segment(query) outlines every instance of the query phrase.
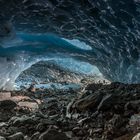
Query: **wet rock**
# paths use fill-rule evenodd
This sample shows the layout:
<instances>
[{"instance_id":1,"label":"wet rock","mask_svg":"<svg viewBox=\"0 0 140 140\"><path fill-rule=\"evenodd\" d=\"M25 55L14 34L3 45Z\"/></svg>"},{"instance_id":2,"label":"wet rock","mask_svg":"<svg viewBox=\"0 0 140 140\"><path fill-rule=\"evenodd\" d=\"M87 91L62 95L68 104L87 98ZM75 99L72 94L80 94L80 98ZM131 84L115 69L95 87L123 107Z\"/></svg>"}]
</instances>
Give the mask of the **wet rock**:
<instances>
[{"instance_id":1,"label":"wet rock","mask_svg":"<svg viewBox=\"0 0 140 140\"><path fill-rule=\"evenodd\" d=\"M14 96L10 98L12 99L11 100L15 102L18 102L26 100L31 100L31 98L27 96Z\"/></svg>"},{"instance_id":2,"label":"wet rock","mask_svg":"<svg viewBox=\"0 0 140 140\"><path fill-rule=\"evenodd\" d=\"M114 114L114 115L111 120L110 119L107 123L106 121L105 130L106 130L104 134L105 134L105 137L103 138L109 138L107 139L114 138L115 138L123 135L127 132L126 127L127 122L128 124L128 119L125 119L120 116L121 115Z\"/></svg>"},{"instance_id":3,"label":"wet rock","mask_svg":"<svg viewBox=\"0 0 140 140\"><path fill-rule=\"evenodd\" d=\"M50 103L46 106L48 110L57 110L58 108L58 103L54 102L52 103Z\"/></svg>"},{"instance_id":4,"label":"wet rock","mask_svg":"<svg viewBox=\"0 0 140 140\"><path fill-rule=\"evenodd\" d=\"M1 136L0 135L0 140L6 140L6 138L5 138Z\"/></svg>"},{"instance_id":5,"label":"wet rock","mask_svg":"<svg viewBox=\"0 0 140 140\"><path fill-rule=\"evenodd\" d=\"M140 140L140 133L139 133L135 136L134 136L132 140Z\"/></svg>"},{"instance_id":6,"label":"wet rock","mask_svg":"<svg viewBox=\"0 0 140 140\"><path fill-rule=\"evenodd\" d=\"M31 137L30 140L38 140L40 135L40 132L38 132L34 133Z\"/></svg>"},{"instance_id":7,"label":"wet rock","mask_svg":"<svg viewBox=\"0 0 140 140\"><path fill-rule=\"evenodd\" d=\"M24 135L24 140L30 140L30 137L26 135L25 137Z\"/></svg>"},{"instance_id":8,"label":"wet rock","mask_svg":"<svg viewBox=\"0 0 140 140\"><path fill-rule=\"evenodd\" d=\"M72 117L72 113L70 112L74 111L72 109L72 105L74 104L75 100L73 99L67 106L66 115L69 119L70 118Z\"/></svg>"},{"instance_id":9,"label":"wet rock","mask_svg":"<svg viewBox=\"0 0 140 140\"><path fill-rule=\"evenodd\" d=\"M8 140L24 140L24 136L22 132L18 132L18 133L12 135L8 137Z\"/></svg>"},{"instance_id":10,"label":"wet rock","mask_svg":"<svg viewBox=\"0 0 140 140\"><path fill-rule=\"evenodd\" d=\"M86 131L79 127L75 127L74 129L73 127L72 133L73 131L74 135L83 137L84 136L86 135Z\"/></svg>"},{"instance_id":11,"label":"wet rock","mask_svg":"<svg viewBox=\"0 0 140 140\"><path fill-rule=\"evenodd\" d=\"M12 117L10 120L10 122L14 125L12 126L17 126L25 124L33 124L31 125L35 124L35 119L34 121L32 117L29 117L25 115L24 115L20 117Z\"/></svg>"},{"instance_id":12,"label":"wet rock","mask_svg":"<svg viewBox=\"0 0 140 140\"><path fill-rule=\"evenodd\" d=\"M0 101L5 100L9 100L11 97L11 92L0 92Z\"/></svg>"},{"instance_id":13,"label":"wet rock","mask_svg":"<svg viewBox=\"0 0 140 140\"><path fill-rule=\"evenodd\" d=\"M14 109L17 105L14 101L10 100L2 100L4 101L0 101L0 109L6 110L10 110Z\"/></svg>"},{"instance_id":14,"label":"wet rock","mask_svg":"<svg viewBox=\"0 0 140 140\"><path fill-rule=\"evenodd\" d=\"M6 138L10 138L7 136L12 136L17 135L17 131L25 134L24 139L27 140L66 140L70 139L75 140L91 140L89 139L98 140L132 140L135 134L139 132L140 128L139 124L140 97L139 93L140 89L138 85L127 85L119 83L114 83L110 85L99 85L93 89L82 91L83 95L79 94L79 92L74 93L55 90L56 91L49 90L45 91L41 91L41 93L37 94L26 91L12 92L12 96L8 101L8 106L10 105L9 101L10 100L15 103L16 102L19 106L14 107L14 109L5 109L5 103L0 110L0 135ZM30 111L20 111L25 109ZM6 100L2 100L0 103L4 101ZM21 135L21 139L23 138Z\"/></svg>"},{"instance_id":15,"label":"wet rock","mask_svg":"<svg viewBox=\"0 0 140 140\"><path fill-rule=\"evenodd\" d=\"M37 103L35 102L29 102L25 101L23 102L19 102L18 105L20 107L25 107L30 109L34 111L38 109L39 107Z\"/></svg>"},{"instance_id":16,"label":"wet rock","mask_svg":"<svg viewBox=\"0 0 140 140\"><path fill-rule=\"evenodd\" d=\"M90 91L94 92L101 88L103 86L102 82L101 84L97 84L93 83L94 84L89 84L86 88L86 90L92 90Z\"/></svg>"},{"instance_id":17,"label":"wet rock","mask_svg":"<svg viewBox=\"0 0 140 140\"><path fill-rule=\"evenodd\" d=\"M41 134L39 138L39 140L70 140L66 135L66 134L62 132L58 132L57 130L47 130L47 131Z\"/></svg>"},{"instance_id":18,"label":"wet rock","mask_svg":"<svg viewBox=\"0 0 140 140\"><path fill-rule=\"evenodd\" d=\"M114 114L114 116L112 118L109 122L109 124L111 124L115 129L116 127L116 129L121 127L124 123L123 119L120 115Z\"/></svg>"},{"instance_id":19,"label":"wet rock","mask_svg":"<svg viewBox=\"0 0 140 140\"><path fill-rule=\"evenodd\" d=\"M140 130L140 114L135 114L133 115L132 115L129 121L130 126L133 131L136 132L139 130Z\"/></svg>"},{"instance_id":20,"label":"wet rock","mask_svg":"<svg viewBox=\"0 0 140 140\"><path fill-rule=\"evenodd\" d=\"M48 113L48 117L49 116L57 115L58 113L58 111L56 110L52 110L48 111L47 115Z\"/></svg>"},{"instance_id":21,"label":"wet rock","mask_svg":"<svg viewBox=\"0 0 140 140\"><path fill-rule=\"evenodd\" d=\"M100 133L100 135L103 131L103 129L101 128L100 128L93 130L92 134L93 133Z\"/></svg>"},{"instance_id":22,"label":"wet rock","mask_svg":"<svg viewBox=\"0 0 140 140\"><path fill-rule=\"evenodd\" d=\"M37 131L41 132L46 129L47 129L47 125L44 123L39 123L36 128Z\"/></svg>"},{"instance_id":23,"label":"wet rock","mask_svg":"<svg viewBox=\"0 0 140 140\"><path fill-rule=\"evenodd\" d=\"M89 95L84 98L77 100L72 106L72 108L75 108L79 110L80 111L86 110L90 109L95 110L98 105L102 99L103 98L103 94L99 92L96 92L96 93Z\"/></svg>"},{"instance_id":24,"label":"wet rock","mask_svg":"<svg viewBox=\"0 0 140 140\"><path fill-rule=\"evenodd\" d=\"M12 110L3 110L1 111L0 112L0 122L5 122L9 120L13 115L14 114L10 111Z\"/></svg>"},{"instance_id":25,"label":"wet rock","mask_svg":"<svg viewBox=\"0 0 140 140\"><path fill-rule=\"evenodd\" d=\"M19 132L19 128L18 127L10 126L9 124L9 127L7 131L11 134L9 135L16 134L14 133Z\"/></svg>"},{"instance_id":26,"label":"wet rock","mask_svg":"<svg viewBox=\"0 0 140 140\"><path fill-rule=\"evenodd\" d=\"M4 122L1 122L0 124L0 128L8 126L8 124Z\"/></svg>"},{"instance_id":27,"label":"wet rock","mask_svg":"<svg viewBox=\"0 0 140 140\"><path fill-rule=\"evenodd\" d=\"M72 137L72 131L69 131L65 132L66 136L71 139Z\"/></svg>"},{"instance_id":28,"label":"wet rock","mask_svg":"<svg viewBox=\"0 0 140 140\"><path fill-rule=\"evenodd\" d=\"M35 84L34 82L33 85L32 83L28 89L29 92L33 92L34 93L36 91Z\"/></svg>"},{"instance_id":29,"label":"wet rock","mask_svg":"<svg viewBox=\"0 0 140 140\"><path fill-rule=\"evenodd\" d=\"M136 100L134 101L130 101L126 103L124 108L125 110L125 116L131 117L132 115L140 112L140 100Z\"/></svg>"},{"instance_id":30,"label":"wet rock","mask_svg":"<svg viewBox=\"0 0 140 140\"><path fill-rule=\"evenodd\" d=\"M131 134L127 134L120 137L113 139L116 140L132 140L132 139L134 136L134 134L130 133Z\"/></svg>"},{"instance_id":31,"label":"wet rock","mask_svg":"<svg viewBox=\"0 0 140 140\"><path fill-rule=\"evenodd\" d=\"M91 119L88 117L87 117L80 119L78 122L78 124L82 124L81 125L85 122L89 121Z\"/></svg>"},{"instance_id":32,"label":"wet rock","mask_svg":"<svg viewBox=\"0 0 140 140\"><path fill-rule=\"evenodd\" d=\"M56 123L56 121L55 120L47 119L49 118L41 120L39 124L41 123L43 125L55 125ZM38 125L37 124L37 126L38 126Z\"/></svg>"},{"instance_id":33,"label":"wet rock","mask_svg":"<svg viewBox=\"0 0 140 140\"><path fill-rule=\"evenodd\" d=\"M105 110L103 111L110 109L112 107L114 100L113 96L110 94L106 95L105 95L98 106L97 108L100 112L100 110Z\"/></svg>"},{"instance_id":34,"label":"wet rock","mask_svg":"<svg viewBox=\"0 0 140 140\"><path fill-rule=\"evenodd\" d=\"M76 134L82 129L80 127L76 127L74 128L73 128L72 132Z\"/></svg>"}]
</instances>

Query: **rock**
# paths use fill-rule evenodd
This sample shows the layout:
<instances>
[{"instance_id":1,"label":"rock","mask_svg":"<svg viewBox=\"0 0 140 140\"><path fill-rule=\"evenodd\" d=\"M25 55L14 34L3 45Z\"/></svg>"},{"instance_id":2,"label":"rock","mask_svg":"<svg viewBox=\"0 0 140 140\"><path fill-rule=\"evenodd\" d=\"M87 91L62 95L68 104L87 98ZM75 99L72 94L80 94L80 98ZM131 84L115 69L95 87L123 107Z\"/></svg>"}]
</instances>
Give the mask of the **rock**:
<instances>
[{"instance_id":1,"label":"rock","mask_svg":"<svg viewBox=\"0 0 140 140\"><path fill-rule=\"evenodd\" d=\"M114 115L110 121L109 119L109 124L113 125L111 126L115 128L120 128L123 123L123 120L120 115L114 114Z\"/></svg>"},{"instance_id":2,"label":"rock","mask_svg":"<svg viewBox=\"0 0 140 140\"><path fill-rule=\"evenodd\" d=\"M31 100L31 98L27 96L14 96L10 98L12 101L17 102L27 100Z\"/></svg>"},{"instance_id":3,"label":"rock","mask_svg":"<svg viewBox=\"0 0 140 140\"><path fill-rule=\"evenodd\" d=\"M77 136L81 136L82 137L86 135L86 134L85 130L80 127L76 127L72 129L73 134Z\"/></svg>"},{"instance_id":4,"label":"rock","mask_svg":"<svg viewBox=\"0 0 140 140\"><path fill-rule=\"evenodd\" d=\"M89 109L96 110L96 108L99 104L103 97L103 94L99 92L96 92L96 93L89 95L84 98L77 100L72 106L72 108L75 108L79 110L79 111L83 111Z\"/></svg>"},{"instance_id":5,"label":"rock","mask_svg":"<svg viewBox=\"0 0 140 140\"><path fill-rule=\"evenodd\" d=\"M80 119L78 122L78 124L82 124L81 125L85 122L89 121L91 119L88 117L87 117Z\"/></svg>"},{"instance_id":6,"label":"rock","mask_svg":"<svg viewBox=\"0 0 140 140\"><path fill-rule=\"evenodd\" d=\"M8 140L24 140L24 136L22 132L18 132L18 133L12 135L8 137Z\"/></svg>"},{"instance_id":7,"label":"rock","mask_svg":"<svg viewBox=\"0 0 140 140\"><path fill-rule=\"evenodd\" d=\"M103 134L107 135L105 137L109 139L113 137L114 138L116 138L125 134L127 130L126 129L126 124L128 123L128 119L125 118L125 120L121 115L115 114L114 115L110 120L106 122L105 129L105 133Z\"/></svg>"},{"instance_id":8,"label":"rock","mask_svg":"<svg viewBox=\"0 0 140 140\"><path fill-rule=\"evenodd\" d=\"M40 134L41 133L37 132L35 133L31 136L30 140L38 140L40 135Z\"/></svg>"},{"instance_id":9,"label":"rock","mask_svg":"<svg viewBox=\"0 0 140 140\"><path fill-rule=\"evenodd\" d=\"M11 97L11 92L0 92L0 101L5 100L9 100Z\"/></svg>"},{"instance_id":10,"label":"rock","mask_svg":"<svg viewBox=\"0 0 140 140\"><path fill-rule=\"evenodd\" d=\"M14 109L17 105L14 101L10 100L2 100L4 101L0 101L0 109L9 110L10 110Z\"/></svg>"},{"instance_id":11,"label":"rock","mask_svg":"<svg viewBox=\"0 0 140 140\"><path fill-rule=\"evenodd\" d=\"M75 100L73 99L67 106L66 116L69 118L73 117L72 116L71 111L72 113L72 108L71 108L74 103Z\"/></svg>"},{"instance_id":12,"label":"rock","mask_svg":"<svg viewBox=\"0 0 140 140\"><path fill-rule=\"evenodd\" d=\"M6 140L6 138L5 138L1 136L0 135L0 140Z\"/></svg>"},{"instance_id":13,"label":"rock","mask_svg":"<svg viewBox=\"0 0 140 140\"><path fill-rule=\"evenodd\" d=\"M132 140L135 134L139 132L140 128L140 116L139 112L140 108L140 96L139 92L140 86L117 83L110 85L106 85L98 86L93 89L87 90L83 92L83 95L79 95L79 92L73 93L69 92L65 92L56 90L52 92L52 90L42 91L37 94L25 91L13 91L12 94L14 96L7 100L0 100L0 104L2 108L0 108L0 135L4 137L4 139L10 140L15 139L19 140L24 138L24 140L70 140L68 139L77 140L82 140L80 139L89 140L91 139L96 140ZM10 104L14 103L15 106L9 109ZM67 114L66 111L66 106L67 108ZM8 110L3 110L6 108ZM19 105L15 105L16 103ZM22 135L25 134L25 136Z\"/></svg>"},{"instance_id":14,"label":"rock","mask_svg":"<svg viewBox=\"0 0 140 140\"><path fill-rule=\"evenodd\" d=\"M12 117L10 120L10 122L14 125L12 126L17 126L25 124L33 124L31 125L35 124L35 122L32 117L29 117L25 115L24 115L20 117Z\"/></svg>"},{"instance_id":15,"label":"rock","mask_svg":"<svg viewBox=\"0 0 140 140\"><path fill-rule=\"evenodd\" d=\"M114 140L132 140L132 139L134 136L134 134L130 133L131 134L127 134L117 138L113 139Z\"/></svg>"},{"instance_id":16,"label":"rock","mask_svg":"<svg viewBox=\"0 0 140 140\"><path fill-rule=\"evenodd\" d=\"M140 114L135 114L133 115L132 115L129 121L129 126L130 124L131 130L132 128L134 132L135 131L138 132L136 131L140 129Z\"/></svg>"},{"instance_id":17,"label":"rock","mask_svg":"<svg viewBox=\"0 0 140 140\"><path fill-rule=\"evenodd\" d=\"M28 89L29 92L34 92L32 93L36 92L35 83L33 83L33 85L32 83Z\"/></svg>"},{"instance_id":18,"label":"rock","mask_svg":"<svg viewBox=\"0 0 140 140\"><path fill-rule=\"evenodd\" d=\"M51 129L53 130L48 130L41 134L39 138L39 140L70 140L66 135L66 134L62 132L57 132L59 131L55 130Z\"/></svg>"},{"instance_id":19,"label":"rock","mask_svg":"<svg viewBox=\"0 0 140 140\"><path fill-rule=\"evenodd\" d=\"M101 128L100 128L93 130L92 134L93 133L102 133L103 131L103 129Z\"/></svg>"},{"instance_id":20,"label":"rock","mask_svg":"<svg viewBox=\"0 0 140 140\"><path fill-rule=\"evenodd\" d=\"M8 124L4 122L1 122L0 124L0 128L7 126L8 126Z\"/></svg>"},{"instance_id":21,"label":"rock","mask_svg":"<svg viewBox=\"0 0 140 140\"><path fill-rule=\"evenodd\" d=\"M125 110L133 110L137 112L138 111L140 111L139 109L140 107L140 100L136 100L134 101L128 101L130 102L126 103L125 108Z\"/></svg>"},{"instance_id":22,"label":"rock","mask_svg":"<svg viewBox=\"0 0 140 140\"><path fill-rule=\"evenodd\" d=\"M48 125L55 125L56 123L56 121L55 120L47 119L43 119L41 122L40 120L41 124ZM39 122L39 124L40 124L40 123ZM37 124L37 126L38 126L38 125Z\"/></svg>"},{"instance_id":23,"label":"rock","mask_svg":"<svg viewBox=\"0 0 140 140\"><path fill-rule=\"evenodd\" d=\"M0 113L0 122L5 122L9 120L12 116L13 115L11 111L9 110L1 110Z\"/></svg>"},{"instance_id":24,"label":"rock","mask_svg":"<svg viewBox=\"0 0 140 140\"><path fill-rule=\"evenodd\" d=\"M112 107L114 100L112 95L110 94L106 95L105 95L101 101L97 108L99 111L101 110L105 110L103 111L110 109Z\"/></svg>"},{"instance_id":25,"label":"rock","mask_svg":"<svg viewBox=\"0 0 140 140\"><path fill-rule=\"evenodd\" d=\"M76 127L72 129L72 131L75 135L76 134L82 129L80 127Z\"/></svg>"},{"instance_id":26,"label":"rock","mask_svg":"<svg viewBox=\"0 0 140 140\"><path fill-rule=\"evenodd\" d=\"M132 140L140 140L140 133L139 133L135 136L134 136Z\"/></svg>"},{"instance_id":27,"label":"rock","mask_svg":"<svg viewBox=\"0 0 140 140\"><path fill-rule=\"evenodd\" d=\"M140 100L133 100L135 101L130 101L126 103L124 108L125 110L125 116L130 117L134 114L139 113L140 111Z\"/></svg>"},{"instance_id":28,"label":"rock","mask_svg":"<svg viewBox=\"0 0 140 140\"><path fill-rule=\"evenodd\" d=\"M24 140L31 140L29 136L25 135L27 136L24 136Z\"/></svg>"},{"instance_id":29,"label":"rock","mask_svg":"<svg viewBox=\"0 0 140 140\"><path fill-rule=\"evenodd\" d=\"M47 125L43 123L39 123L36 127L36 130L40 132L41 132L48 127L47 126Z\"/></svg>"},{"instance_id":30,"label":"rock","mask_svg":"<svg viewBox=\"0 0 140 140\"><path fill-rule=\"evenodd\" d=\"M101 88L103 85L102 83L98 84L92 83L94 84L89 84L86 88L86 90L92 90L90 91L94 92Z\"/></svg>"},{"instance_id":31,"label":"rock","mask_svg":"<svg viewBox=\"0 0 140 140\"><path fill-rule=\"evenodd\" d=\"M36 103L40 105L42 102L41 100L37 99L35 99Z\"/></svg>"},{"instance_id":32,"label":"rock","mask_svg":"<svg viewBox=\"0 0 140 140\"><path fill-rule=\"evenodd\" d=\"M71 139L72 137L72 131L69 131L65 132L66 136Z\"/></svg>"},{"instance_id":33,"label":"rock","mask_svg":"<svg viewBox=\"0 0 140 140\"><path fill-rule=\"evenodd\" d=\"M26 107L34 111L38 109L39 107L37 103L35 102L30 102L26 101L24 102L19 102L18 105L20 107Z\"/></svg>"}]
</instances>

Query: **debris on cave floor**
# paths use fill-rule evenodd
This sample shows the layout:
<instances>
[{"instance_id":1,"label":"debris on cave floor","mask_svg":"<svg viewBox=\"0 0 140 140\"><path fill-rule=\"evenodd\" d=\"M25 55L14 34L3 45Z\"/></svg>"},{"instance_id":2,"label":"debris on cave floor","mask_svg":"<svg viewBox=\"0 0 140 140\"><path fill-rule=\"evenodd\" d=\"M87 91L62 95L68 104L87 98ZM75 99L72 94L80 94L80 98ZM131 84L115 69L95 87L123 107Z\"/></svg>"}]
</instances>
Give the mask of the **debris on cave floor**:
<instances>
[{"instance_id":1,"label":"debris on cave floor","mask_svg":"<svg viewBox=\"0 0 140 140\"><path fill-rule=\"evenodd\" d=\"M2 92L1 90L0 97L0 140L139 140L140 136L140 84L131 84L131 85L120 83L111 83L110 85L94 84L88 85L82 93L73 90L69 91L62 90L36 90L32 91L26 90L22 91Z\"/></svg>"}]
</instances>

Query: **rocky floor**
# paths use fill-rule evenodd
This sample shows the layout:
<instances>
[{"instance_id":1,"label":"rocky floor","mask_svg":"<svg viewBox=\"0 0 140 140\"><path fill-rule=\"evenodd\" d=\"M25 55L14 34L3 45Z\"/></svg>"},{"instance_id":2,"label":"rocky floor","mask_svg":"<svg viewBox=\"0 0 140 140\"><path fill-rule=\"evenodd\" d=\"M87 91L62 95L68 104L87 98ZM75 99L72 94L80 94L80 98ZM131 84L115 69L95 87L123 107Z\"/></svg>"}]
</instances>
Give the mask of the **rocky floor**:
<instances>
[{"instance_id":1,"label":"rocky floor","mask_svg":"<svg viewBox=\"0 0 140 140\"><path fill-rule=\"evenodd\" d=\"M4 92L3 90L0 94L0 140L133 140L140 140L140 84L127 85L120 83L113 83L109 85L95 84L91 84L87 86L85 90L79 91L69 91L47 90L37 90L33 89L22 91Z\"/></svg>"}]
</instances>

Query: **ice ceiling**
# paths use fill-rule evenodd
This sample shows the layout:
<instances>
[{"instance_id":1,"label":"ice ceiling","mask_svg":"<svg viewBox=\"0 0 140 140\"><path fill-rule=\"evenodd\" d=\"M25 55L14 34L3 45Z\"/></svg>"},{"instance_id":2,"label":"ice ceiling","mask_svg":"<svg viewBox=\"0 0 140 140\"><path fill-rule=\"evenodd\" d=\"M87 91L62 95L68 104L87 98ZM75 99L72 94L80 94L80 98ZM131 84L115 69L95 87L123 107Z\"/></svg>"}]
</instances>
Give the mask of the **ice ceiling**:
<instances>
[{"instance_id":1,"label":"ice ceiling","mask_svg":"<svg viewBox=\"0 0 140 140\"><path fill-rule=\"evenodd\" d=\"M0 52L1 78L2 82L7 68L15 66L9 74L6 74L8 81L13 75L13 71L17 74L16 70L29 67L29 62L35 62L39 59L43 59L47 54L47 59L59 58L64 60L70 58L83 64L87 70L92 66L97 68L103 76L112 81L117 81L131 83L136 83L140 82L140 36L140 5L139 1L129 0L118 0L115 4L113 0L69 0L71 1L63 0L8 0L10 1L0 0L0 7L1 19L0 28L0 39L1 45ZM6 21L11 22L12 26L9 31L8 27ZM19 65L23 61L27 63L23 67ZM62 64L67 66L67 62ZM79 67L78 71L83 68ZM75 66L73 62L71 66ZM65 41L69 42L68 45ZM80 43L80 45L75 45Z\"/></svg>"}]
</instances>

